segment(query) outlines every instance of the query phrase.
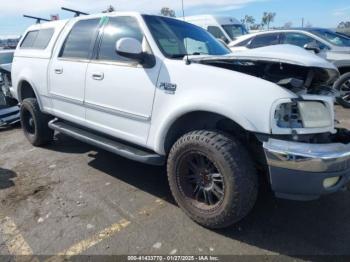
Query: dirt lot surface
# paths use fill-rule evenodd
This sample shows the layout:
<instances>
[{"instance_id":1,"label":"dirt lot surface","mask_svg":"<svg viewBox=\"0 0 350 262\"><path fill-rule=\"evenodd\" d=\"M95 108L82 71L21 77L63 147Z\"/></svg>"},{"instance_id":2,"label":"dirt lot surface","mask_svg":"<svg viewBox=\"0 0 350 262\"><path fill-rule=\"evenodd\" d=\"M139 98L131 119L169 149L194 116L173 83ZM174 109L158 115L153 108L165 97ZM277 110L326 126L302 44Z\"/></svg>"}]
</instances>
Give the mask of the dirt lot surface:
<instances>
[{"instance_id":1,"label":"dirt lot surface","mask_svg":"<svg viewBox=\"0 0 350 262\"><path fill-rule=\"evenodd\" d=\"M164 168L159 168L136 163L84 144L65 136L57 134L54 143L44 148L34 148L25 139L20 128L0 130L0 254L25 254L44 255L67 254L71 255L84 254L209 254L240 254L259 255L280 254L294 258L304 255L327 254L350 254L350 192L342 192L311 202L295 202L275 199L270 193L260 196L255 208L249 216L237 225L224 230L213 231L205 229L191 221L175 204L170 193ZM350 110L337 109L337 117L343 126L350 128Z\"/></svg>"}]
</instances>

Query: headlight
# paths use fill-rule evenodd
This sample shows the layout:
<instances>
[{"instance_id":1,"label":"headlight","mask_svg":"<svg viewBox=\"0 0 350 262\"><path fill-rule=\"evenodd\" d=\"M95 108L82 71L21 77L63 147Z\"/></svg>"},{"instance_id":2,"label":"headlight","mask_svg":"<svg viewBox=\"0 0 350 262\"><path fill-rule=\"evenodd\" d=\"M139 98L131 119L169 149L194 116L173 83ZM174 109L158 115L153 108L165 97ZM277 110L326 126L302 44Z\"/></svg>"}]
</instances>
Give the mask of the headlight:
<instances>
[{"instance_id":1,"label":"headlight","mask_svg":"<svg viewBox=\"0 0 350 262\"><path fill-rule=\"evenodd\" d=\"M293 129L304 128L323 128L332 126L332 118L331 113L329 109L323 102L315 101L299 101L297 102L293 102L280 104L277 108L274 116L276 124L279 128L289 128Z\"/></svg>"},{"instance_id":2,"label":"headlight","mask_svg":"<svg viewBox=\"0 0 350 262\"><path fill-rule=\"evenodd\" d=\"M300 101L302 102L298 102L298 106L301 117L302 122L304 128L317 128L328 127L332 125L332 118L329 110L324 103L320 102L312 101Z\"/></svg>"}]
</instances>

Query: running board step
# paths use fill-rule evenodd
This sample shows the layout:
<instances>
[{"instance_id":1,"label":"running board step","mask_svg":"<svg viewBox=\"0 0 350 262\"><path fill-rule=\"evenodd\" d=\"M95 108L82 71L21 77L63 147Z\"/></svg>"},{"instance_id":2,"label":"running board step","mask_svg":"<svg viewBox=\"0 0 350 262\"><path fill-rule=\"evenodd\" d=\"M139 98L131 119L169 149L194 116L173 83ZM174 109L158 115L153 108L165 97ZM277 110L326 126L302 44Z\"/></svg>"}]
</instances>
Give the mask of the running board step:
<instances>
[{"instance_id":1,"label":"running board step","mask_svg":"<svg viewBox=\"0 0 350 262\"><path fill-rule=\"evenodd\" d=\"M89 144L103 149L129 159L132 160L152 165L156 165L160 166L165 164L165 157L160 155L127 145L123 144L122 143L92 132L79 127L77 127L66 122L63 122L56 119L49 122L49 127L52 129L69 136L81 141Z\"/></svg>"}]
</instances>

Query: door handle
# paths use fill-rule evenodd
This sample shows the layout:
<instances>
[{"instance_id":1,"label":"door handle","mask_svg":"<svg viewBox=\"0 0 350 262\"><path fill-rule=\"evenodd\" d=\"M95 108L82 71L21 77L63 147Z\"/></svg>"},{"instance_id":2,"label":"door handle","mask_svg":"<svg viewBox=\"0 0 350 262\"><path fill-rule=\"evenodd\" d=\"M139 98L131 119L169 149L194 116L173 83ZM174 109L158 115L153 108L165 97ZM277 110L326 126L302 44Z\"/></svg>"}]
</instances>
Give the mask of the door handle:
<instances>
[{"instance_id":1,"label":"door handle","mask_svg":"<svg viewBox=\"0 0 350 262\"><path fill-rule=\"evenodd\" d=\"M54 70L56 74L62 74L63 73L63 69L61 68L57 68Z\"/></svg>"},{"instance_id":2,"label":"door handle","mask_svg":"<svg viewBox=\"0 0 350 262\"><path fill-rule=\"evenodd\" d=\"M63 69L61 68L57 68L53 71L57 74L62 74L63 73Z\"/></svg>"},{"instance_id":3,"label":"door handle","mask_svg":"<svg viewBox=\"0 0 350 262\"><path fill-rule=\"evenodd\" d=\"M92 76L93 79L96 80L100 80L100 81L104 79L104 74L102 73L93 73Z\"/></svg>"}]
</instances>

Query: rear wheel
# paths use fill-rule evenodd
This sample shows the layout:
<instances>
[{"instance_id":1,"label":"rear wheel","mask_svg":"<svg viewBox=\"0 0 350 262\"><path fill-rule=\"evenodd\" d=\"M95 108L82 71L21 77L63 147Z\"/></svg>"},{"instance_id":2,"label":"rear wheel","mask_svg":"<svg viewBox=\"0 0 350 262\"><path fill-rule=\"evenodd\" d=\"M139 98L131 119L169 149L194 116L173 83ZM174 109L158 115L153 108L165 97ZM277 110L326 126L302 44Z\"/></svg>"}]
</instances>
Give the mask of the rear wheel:
<instances>
[{"instance_id":1,"label":"rear wheel","mask_svg":"<svg viewBox=\"0 0 350 262\"><path fill-rule=\"evenodd\" d=\"M29 99L24 99L21 105L20 112L21 123L23 131L25 135L29 142L35 146L42 146L53 140L54 131L48 127L48 123L50 120L50 116L45 114L41 112L37 100L34 98L27 98Z\"/></svg>"},{"instance_id":2,"label":"rear wheel","mask_svg":"<svg viewBox=\"0 0 350 262\"><path fill-rule=\"evenodd\" d=\"M345 73L347 74L343 74L336 82L335 81L334 88L339 91L340 95L341 96L337 98L337 102L341 105L346 108L350 108L350 73Z\"/></svg>"},{"instance_id":3,"label":"rear wheel","mask_svg":"<svg viewBox=\"0 0 350 262\"><path fill-rule=\"evenodd\" d=\"M257 175L254 165L245 149L239 142L220 133L208 131L196 131L187 134L178 140L172 148L168 158L168 177L171 190L175 199L181 208L194 220L205 227L212 228L222 228L237 222L246 216L254 206L256 200L258 189Z\"/></svg>"}]
</instances>

